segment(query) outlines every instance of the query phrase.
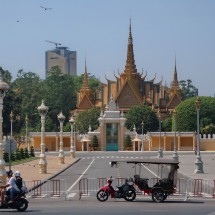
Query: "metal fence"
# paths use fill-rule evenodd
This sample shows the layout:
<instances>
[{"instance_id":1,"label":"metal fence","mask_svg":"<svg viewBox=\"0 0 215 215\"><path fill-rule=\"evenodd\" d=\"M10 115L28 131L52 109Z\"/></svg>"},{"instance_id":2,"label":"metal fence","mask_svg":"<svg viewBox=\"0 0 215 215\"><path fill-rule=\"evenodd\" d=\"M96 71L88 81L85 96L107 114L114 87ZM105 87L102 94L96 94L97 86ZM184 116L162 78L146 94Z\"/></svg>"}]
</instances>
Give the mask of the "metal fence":
<instances>
[{"instance_id":1,"label":"metal fence","mask_svg":"<svg viewBox=\"0 0 215 215\"><path fill-rule=\"evenodd\" d=\"M215 198L215 180L193 179L191 179L179 178L177 182L176 191L173 195L174 196L184 196L186 201L189 197L206 197ZM82 196L91 196L91 195L95 196L99 189L107 183L107 178L82 178L79 182L79 198L80 200ZM115 178L112 184L114 188L125 183L125 178ZM149 187L153 187L158 181L160 179L156 178L152 178L148 180L148 183ZM136 185L134 185L136 192L137 195L143 195L148 194L149 193L145 193L139 189Z\"/></svg>"},{"instance_id":2,"label":"metal fence","mask_svg":"<svg viewBox=\"0 0 215 215\"><path fill-rule=\"evenodd\" d=\"M39 180L25 181L26 185L28 189L28 193L25 195L28 197L36 198L51 197L60 197L64 196L66 199L67 193L67 182L63 179L59 180L47 180L43 181Z\"/></svg>"}]
</instances>

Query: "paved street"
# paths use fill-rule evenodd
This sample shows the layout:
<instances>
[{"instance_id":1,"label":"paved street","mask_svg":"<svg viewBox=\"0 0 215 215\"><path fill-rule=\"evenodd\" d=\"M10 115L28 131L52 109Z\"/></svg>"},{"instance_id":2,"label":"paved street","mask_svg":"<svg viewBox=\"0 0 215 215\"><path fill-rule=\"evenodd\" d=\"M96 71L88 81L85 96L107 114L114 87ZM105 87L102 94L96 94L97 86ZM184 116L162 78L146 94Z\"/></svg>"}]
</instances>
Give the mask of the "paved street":
<instances>
[{"instance_id":1,"label":"paved street","mask_svg":"<svg viewBox=\"0 0 215 215\"><path fill-rule=\"evenodd\" d=\"M99 202L96 198L95 192L89 192L89 195L83 196L79 201L79 181L84 178L94 179L97 178L107 178L111 176L114 178L133 177L135 168L131 165L119 165L119 167L110 167L109 162L117 159L122 160L136 158L143 158L156 157L158 152L76 152L77 159L73 159L69 158L66 152L66 164L58 164L58 153L54 152L49 152L47 155L48 167L51 166L53 174L39 174L36 170L37 167L31 168L32 172L26 171L26 167L33 164L31 163L20 166L12 167L20 170L25 180L35 180L35 178L43 180L52 176L54 180L59 180L64 181L60 189L68 194L69 198L65 201L65 197L53 198L48 197L35 199L33 198L29 198L29 205L28 212L31 214L38 214L36 213L48 214L53 213L58 214L62 213L70 215L72 210L75 214L86 214L86 210L91 214L111 214L109 212L116 215L115 210L119 214L174 214L190 214L194 212L197 214L206 214L215 215L215 206L213 198L189 197L185 202L185 196L171 196L163 203L153 203L150 196L137 196L137 200L134 202L127 202L122 199L108 199L108 201L103 203ZM214 152L207 153L207 152L202 153L202 159L204 163L204 174L193 174L194 168L195 156L193 152L180 152L179 155L180 162L179 177L209 179L212 183L215 178L214 169L213 171L215 154ZM145 170L143 171L147 178L156 177L152 174L157 174L156 170L152 173ZM52 187L45 184L40 189L46 191ZM172 152L165 152L163 157L172 157Z\"/></svg>"},{"instance_id":2,"label":"paved street","mask_svg":"<svg viewBox=\"0 0 215 215\"><path fill-rule=\"evenodd\" d=\"M53 214L62 214L69 215L73 214L78 215L87 215L85 214L94 215L108 215L112 214L117 215L144 215L173 215L171 214L180 215L182 214L187 215L193 214L198 215L215 215L215 211L214 200L200 199L195 199L185 202L181 199L174 199L168 200L162 203L155 203L150 200L143 200L139 199L134 202L127 202L124 200L109 200L103 203L98 201L94 198L86 198L79 200L66 201L62 199L50 199L47 198L43 199L31 199L30 201L29 208L25 214L29 214L34 215L42 214L46 215ZM4 215L11 215L14 210L0 210L1 214L3 212Z\"/></svg>"}]
</instances>

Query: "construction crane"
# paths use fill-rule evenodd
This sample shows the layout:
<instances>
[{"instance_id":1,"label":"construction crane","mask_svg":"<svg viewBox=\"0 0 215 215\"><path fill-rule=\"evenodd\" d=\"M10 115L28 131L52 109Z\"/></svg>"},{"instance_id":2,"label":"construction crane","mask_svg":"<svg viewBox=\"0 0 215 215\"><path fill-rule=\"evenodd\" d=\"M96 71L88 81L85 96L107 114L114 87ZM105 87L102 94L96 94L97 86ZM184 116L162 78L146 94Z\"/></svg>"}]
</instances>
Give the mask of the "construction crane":
<instances>
[{"instance_id":1,"label":"construction crane","mask_svg":"<svg viewBox=\"0 0 215 215\"><path fill-rule=\"evenodd\" d=\"M55 44L56 48L62 44L60 43L54 42L47 40L44 41L50 43Z\"/></svg>"}]
</instances>

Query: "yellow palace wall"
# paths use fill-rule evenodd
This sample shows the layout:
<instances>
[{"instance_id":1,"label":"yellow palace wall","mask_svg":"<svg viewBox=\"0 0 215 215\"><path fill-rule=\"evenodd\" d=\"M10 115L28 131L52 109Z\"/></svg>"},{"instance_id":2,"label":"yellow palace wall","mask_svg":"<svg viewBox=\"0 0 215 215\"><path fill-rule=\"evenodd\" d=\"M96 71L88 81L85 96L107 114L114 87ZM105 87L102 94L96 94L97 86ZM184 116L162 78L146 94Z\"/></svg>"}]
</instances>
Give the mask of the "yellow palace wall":
<instances>
[{"instance_id":1,"label":"yellow palace wall","mask_svg":"<svg viewBox=\"0 0 215 215\"><path fill-rule=\"evenodd\" d=\"M176 140L177 150L180 151L189 151L193 150L196 145L196 137L194 133L189 132L189 134L181 133L177 134L176 136ZM159 132L155 132L153 133L149 133L148 138L147 140L144 140L144 151L154 151L158 150L160 137ZM173 132L169 132L166 136L164 132L161 136L161 145L163 150L166 151L173 151L174 149L174 134ZM59 151L60 138L53 135L51 136L46 135L45 138L45 144L48 151ZM215 151L215 139L211 138L207 139L205 138L200 138L200 150L203 151ZM33 146L36 151L40 151L41 138L39 134L37 135L31 136L31 146ZM70 136L68 135L63 137L63 147L65 151L69 151L70 149ZM82 148L82 143L79 137L75 141L76 150L81 152ZM90 144L92 140L92 137L91 140L88 144ZM135 145L139 144L135 142ZM134 148L137 150L137 147Z\"/></svg>"}]
</instances>

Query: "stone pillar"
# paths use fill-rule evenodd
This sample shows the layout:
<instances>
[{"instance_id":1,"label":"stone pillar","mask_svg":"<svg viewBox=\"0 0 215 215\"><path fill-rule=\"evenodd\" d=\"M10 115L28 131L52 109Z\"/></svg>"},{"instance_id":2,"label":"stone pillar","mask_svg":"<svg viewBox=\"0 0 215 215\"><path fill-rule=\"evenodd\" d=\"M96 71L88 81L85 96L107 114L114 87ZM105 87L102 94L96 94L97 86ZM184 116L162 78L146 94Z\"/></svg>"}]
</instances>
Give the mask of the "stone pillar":
<instances>
[{"instance_id":1,"label":"stone pillar","mask_svg":"<svg viewBox=\"0 0 215 215\"><path fill-rule=\"evenodd\" d=\"M181 149L181 143L180 132L178 132L178 151L182 150Z\"/></svg>"},{"instance_id":2,"label":"stone pillar","mask_svg":"<svg viewBox=\"0 0 215 215\"><path fill-rule=\"evenodd\" d=\"M84 151L84 146L85 142L83 140L82 142L82 151Z\"/></svg>"},{"instance_id":3,"label":"stone pillar","mask_svg":"<svg viewBox=\"0 0 215 215\"><path fill-rule=\"evenodd\" d=\"M120 119L120 125L119 123L120 127L120 146L119 144L121 152L123 149L124 151L124 145L125 137L124 139L125 134L124 136L124 130L125 126L126 118L124 118L123 113L122 111Z\"/></svg>"},{"instance_id":4,"label":"stone pillar","mask_svg":"<svg viewBox=\"0 0 215 215\"><path fill-rule=\"evenodd\" d=\"M151 135L149 135L148 138L149 150L150 152L151 150Z\"/></svg>"},{"instance_id":5,"label":"stone pillar","mask_svg":"<svg viewBox=\"0 0 215 215\"><path fill-rule=\"evenodd\" d=\"M164 138L164 151L166 151L166 132L162 134L164 134L164 137L163 135Z\"/></svg>"},{"instance_id":6,"label":"stone pillar","mask_svg":"<svg viewBox=\"0 0 215 215\"><path fill-rule=\"evenodd\" d=\"M42 100L42 102L41 106L38 107L38 111L41 117L41 142L40 146L41 150L40 155L40 159L38 164L39 166L39 173L43 174L46 173L47 173L47 163L45 151L45 140L44 142L45 138L45 115L46 115L48 111L48 107L44 105L44 100Z\"/></svg>"},{"instance_id":7,"label":"stone pillar","mask_svg":"<svg viewBox=\"0 0 215 215\"><path fill-rule=\"evenodd\" d=\"M58 135L56 133L56 151L60 150L58 148Z\"/></svg>"},{"instance_id":8,"label":"stone pillar","mask_svg":"<svg viewBox=\"0 0 215 215\"><path fill-rule=\"evenodd\" d=\"M193 132L193 151L196 147L196 134L197 133Z\"/></svg>"}]
</instances>

